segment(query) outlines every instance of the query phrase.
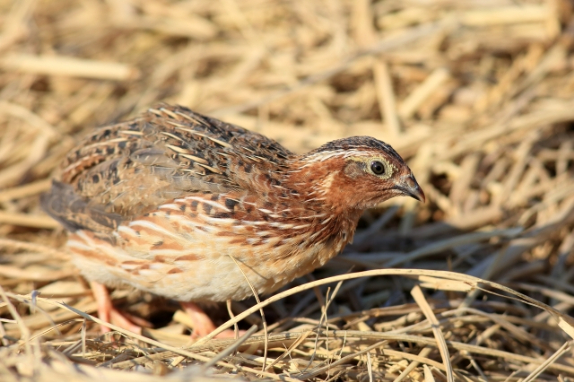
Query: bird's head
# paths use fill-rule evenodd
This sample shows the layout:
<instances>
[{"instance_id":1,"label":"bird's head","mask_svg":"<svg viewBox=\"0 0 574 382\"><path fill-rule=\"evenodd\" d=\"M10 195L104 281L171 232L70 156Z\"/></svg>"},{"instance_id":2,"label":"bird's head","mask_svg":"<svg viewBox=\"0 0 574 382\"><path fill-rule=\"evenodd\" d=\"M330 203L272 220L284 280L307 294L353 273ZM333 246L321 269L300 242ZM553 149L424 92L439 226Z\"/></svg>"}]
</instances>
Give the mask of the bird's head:
<instances>
[{"instance_id":1,"label":"bird's head","mask_svg":"<svg viewBox=\"0 0 574 382\"><path fill-rule=\"evenodd\" d=\"M308 201L329 204L333 210L362 210L374 207L380 203L395 196L410 196L420 201L425 201L425 196L410 169L404 161L390 145L371 137L362 136L341 139L330 142L298 158L290 176L292 184L309 190L304 197Z\"/></svg>"}]
</instances>

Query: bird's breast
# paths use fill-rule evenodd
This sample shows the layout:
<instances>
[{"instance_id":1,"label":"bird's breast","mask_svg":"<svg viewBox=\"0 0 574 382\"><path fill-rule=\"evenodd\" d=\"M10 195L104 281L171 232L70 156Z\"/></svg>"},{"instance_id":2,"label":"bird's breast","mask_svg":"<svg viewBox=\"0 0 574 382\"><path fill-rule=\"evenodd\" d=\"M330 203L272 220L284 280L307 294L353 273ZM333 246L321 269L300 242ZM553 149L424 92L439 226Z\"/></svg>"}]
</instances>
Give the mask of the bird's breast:
<instances>
[{"instance_id":1,"label":"bird's breast","mask_svg":"<svg viewBox=\"0 0 574 382\"><path fill-rule=\"evenodd\" d=\"M189 196L160 206L154 211L119 226L112 240L104 240L88 232L80 232L71 236L68 246L76 255L76 264L88 278L108 284L128 283L137 288L174 299L192 301L204 300L223 301L230 299L240 300L252 295L251 286L260 294L273 292L295 278L306 274L323 265L343 249L352 236L356 223L355 218L345 218L314 210L306 210L302 207L259 204L255 198L238 195L223 194Z\"/></svg>"}]
</instances>

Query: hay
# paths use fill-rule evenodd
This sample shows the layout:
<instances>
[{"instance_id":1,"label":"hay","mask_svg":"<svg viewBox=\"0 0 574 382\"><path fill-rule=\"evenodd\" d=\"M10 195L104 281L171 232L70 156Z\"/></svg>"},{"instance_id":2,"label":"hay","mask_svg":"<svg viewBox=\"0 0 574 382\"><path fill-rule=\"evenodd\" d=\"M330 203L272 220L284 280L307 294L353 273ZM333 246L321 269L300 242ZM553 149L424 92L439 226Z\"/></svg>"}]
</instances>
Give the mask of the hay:
<instances>
[{"instance_id":1,"label":"hay","mask_svg":"<svg viewBox=\"0 0 574 382\"><path fill-rule=\"evenodd\" d=\"M50 381L59 378L71 381L154 380L265 380L498 381L568 380L574 378L573 325L568 315L574 306L572 255L574 244L574 69L572 4L566 0L470 1L320 1L288 2L272 0L222 1L129 1L22 0L0 2L0 336L0 378L4 381ZM113 335L100 336L100 325L91 293L61 249L65 236L58 224L40 212L37 196L50 187L50 178L77 138L96 126L132 116L159 101L181 104L273 137L294 151L303 152L330 140L351 135L372 135L389 143L407 159L427 195L427 204L397 198L363 217L353 245L313 275L274 296L232 304L236 316L230 320L221 314L222 330L238 323L243 330L258 325L237 341L206 338L193 344L186 333L186 319L171 303L121 289L113 293L114 302L132 315L150 320L156 325L140 337L117 328ZM263 329L260 308L265 312L266 334Z\"/></svg>"}]
</instances>

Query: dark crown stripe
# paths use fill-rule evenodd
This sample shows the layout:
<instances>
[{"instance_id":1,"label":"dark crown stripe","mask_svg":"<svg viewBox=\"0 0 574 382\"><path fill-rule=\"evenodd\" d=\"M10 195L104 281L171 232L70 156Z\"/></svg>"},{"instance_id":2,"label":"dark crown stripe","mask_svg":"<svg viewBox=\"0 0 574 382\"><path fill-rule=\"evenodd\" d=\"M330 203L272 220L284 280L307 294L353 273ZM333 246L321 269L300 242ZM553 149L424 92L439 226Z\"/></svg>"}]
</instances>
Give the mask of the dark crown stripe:
<instances>
[{"instance_id":1,"label":"dark crown stripe","mask_svg":"<svg viewBox=\"0 0 574 382\"><path fill-rule=\"evenodd\" d=\"M366 136L356 136L350 137L332 141L308 153L307 157L322 152L343 152L352 149L373 149L382 151L392 156L401 162L403 161L399 154L389 145L372 137Z\"/></svg>"}]
</instances>

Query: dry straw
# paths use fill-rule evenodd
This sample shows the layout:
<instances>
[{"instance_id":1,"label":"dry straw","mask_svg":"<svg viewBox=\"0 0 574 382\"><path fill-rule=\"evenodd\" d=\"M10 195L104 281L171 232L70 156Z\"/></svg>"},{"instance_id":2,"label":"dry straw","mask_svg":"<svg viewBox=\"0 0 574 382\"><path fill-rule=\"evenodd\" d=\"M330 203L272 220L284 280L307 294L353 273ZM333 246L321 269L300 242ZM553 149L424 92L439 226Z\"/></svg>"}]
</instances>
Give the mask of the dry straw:
<instances>
[{"instance_id":1,"label":"dry straw","mask_svg":"<svg viewBox=\"0 0 574 382\"><path fill-rule=\"evenodd\" d=\"M465 1L321 0L288 2L272 0L173 1L155 0L76 1L19 0L0 3L0 381L230 380L397 381L564 381L574 379L572 310L574 306L572 255L574 244L574 100L573 6L568 0ZM275 295L233 304L234 318L211 311L223 324L218 331L238 325L247 332L237 340L204 339L191 344L185 320L172 304L121 288L112 294L116 306L155 324L140 337L98 320L94 299L62 248L66 235L38 207L38 195L47 190L60 162L79 137L97 126L132 116L159 101L178 103L271 136L298 153L333 139L353 135L371 135L386 141L407 159L429 199L425 205L398 199L364 215L353 245L319 271ZM102 324L114 328L114 335L99 335ZM260 309L268 326L265 335Z\"/></svg>"}]
</instances>

